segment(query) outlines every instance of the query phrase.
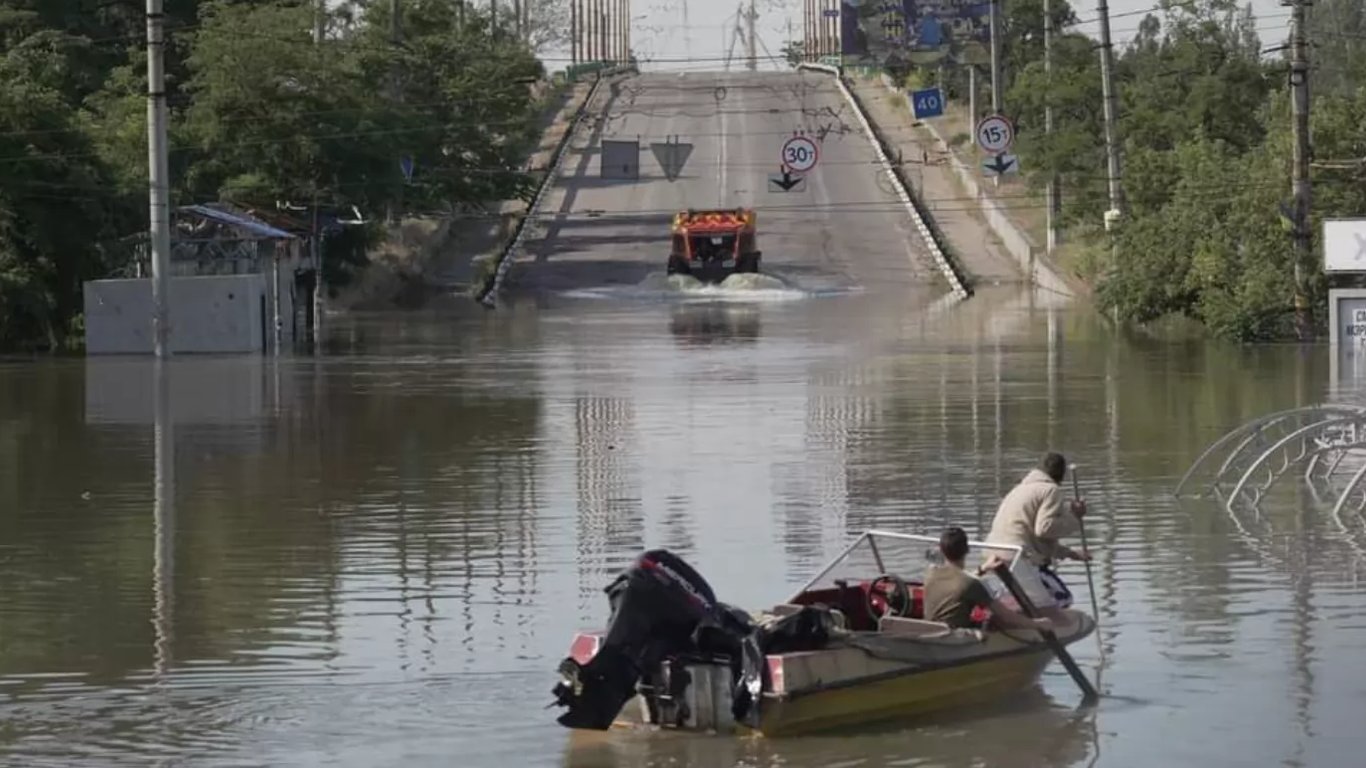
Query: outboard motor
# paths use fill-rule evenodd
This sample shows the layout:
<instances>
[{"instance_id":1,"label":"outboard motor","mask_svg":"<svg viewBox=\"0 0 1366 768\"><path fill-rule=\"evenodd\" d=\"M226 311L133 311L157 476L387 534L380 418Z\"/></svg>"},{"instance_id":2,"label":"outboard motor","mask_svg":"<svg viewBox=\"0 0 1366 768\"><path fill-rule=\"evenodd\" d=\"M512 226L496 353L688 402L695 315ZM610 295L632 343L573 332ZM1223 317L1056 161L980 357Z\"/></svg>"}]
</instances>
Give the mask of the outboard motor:
<instances>
[{"instance_id":1,"label":"outboard motor","mask_svg":"<svg viewBox=\"0 0 1366 768\"><path fill-rule=\"evenodd\" d=\"M585 666L570 658L563 659L558 670L566 679L553 689L557 705L570 708L556 720L569 728L607 730L626 703L636 694L636 685L642 678L653 679L669 656L697 651L694 634L700 625L726 626L735 620L724 612L707 582L681 559L664 549L646 551L605 590L612 608L607 631L596 654Z\"/></svg>"}]
</instances>

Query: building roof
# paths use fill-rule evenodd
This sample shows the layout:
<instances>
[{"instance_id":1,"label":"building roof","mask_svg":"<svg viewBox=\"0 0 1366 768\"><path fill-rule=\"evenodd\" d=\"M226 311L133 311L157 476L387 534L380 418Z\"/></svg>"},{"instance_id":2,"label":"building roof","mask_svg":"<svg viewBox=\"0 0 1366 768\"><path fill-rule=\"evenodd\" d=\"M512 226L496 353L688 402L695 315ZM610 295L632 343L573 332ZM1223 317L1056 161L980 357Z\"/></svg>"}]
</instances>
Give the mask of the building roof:
<instances>
[{"instance_id":1,"label":"building roof","mask_svg":"<svg viewBox=\"0 0 1366 768\"><path fill-rule=\"evenodd\" d=\"M296 235L290 233L272 226L260 220L245 214L232 212L209 206L196 204L178 207L178 211L189 213L224 224L237 229L261 239L297 239Z\"/></svg>"}]
</instances>

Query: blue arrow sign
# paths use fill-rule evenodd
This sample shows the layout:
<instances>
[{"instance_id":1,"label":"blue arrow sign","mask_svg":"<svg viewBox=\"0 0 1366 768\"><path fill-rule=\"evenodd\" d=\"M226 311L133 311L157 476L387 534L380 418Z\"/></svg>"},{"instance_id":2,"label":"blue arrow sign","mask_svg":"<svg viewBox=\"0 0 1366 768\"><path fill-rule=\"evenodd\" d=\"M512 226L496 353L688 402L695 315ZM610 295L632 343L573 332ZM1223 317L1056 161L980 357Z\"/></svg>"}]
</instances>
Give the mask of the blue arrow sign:
<instances>
[{"instance_id":1,"label":"blue arrow sign","mask_svg":"<svg viewBox=\"0 0 1366 768\"><path fill-rule=\"evenodd\" d=\"M840 16L840 9L826 9L822 12L824 17L833 18Z\"/></svg>"},{"instance_id":2,"label":"blue arrow sign","mask_svg":"<svg viewBox=\"0 0 1366 768\"><path fill-rule=\"evenodd\" d=\"M408 155L405 155L400 158L400 168L406 180L411 181L414 168L414 161L412 157Z\"/></svg>"},{"instance_id":3,"label":"blue arrow sign","mask_svg":"<svg viewBox=\"0 0 1366 768\"><path fill-rule=\"evenodd\" d=\"M911 101L915 118L920 119L942 116L944 111L944 100L941 88L931 88L911 92Z\"/></svg>"}]
</instances>

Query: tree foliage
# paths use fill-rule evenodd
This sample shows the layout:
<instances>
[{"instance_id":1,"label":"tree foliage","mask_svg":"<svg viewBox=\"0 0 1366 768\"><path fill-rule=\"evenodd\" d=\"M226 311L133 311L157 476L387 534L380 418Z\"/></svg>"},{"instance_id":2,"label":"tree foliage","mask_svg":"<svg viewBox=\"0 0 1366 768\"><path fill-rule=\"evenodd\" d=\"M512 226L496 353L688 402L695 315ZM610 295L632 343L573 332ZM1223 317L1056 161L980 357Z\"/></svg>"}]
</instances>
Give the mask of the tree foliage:
<instances>
[{"instance_id":1,"label":"tree foliage","mask_svg":"<svg viewBox=\"0 0 1366 768\"><path fill-rule=\"evenodd\" d=\"M1146 16L1131 43L1115 52L1115 73L1127 217L1114 237L1092 235L1098 299L1102 307L1137 323L1176 313L1200 320L1216 335L1247 340L1278 338L1291 333L1294 251L1285 215L1290 201L1291 123L1287 54L1268 58L1258 36L1252 11L1229 0L1192 0ZM1072 240L1094 232L1109 204L1100 70L1095 39L1066 30L1055 37L1051 78L1043 70L1041 42L1042 3L1012 2L1004 27L1005 111L1018 123L1018 150L1031 183L1041 189L1054 174L1061 179L1065 223L1074 229ZM1366 215L1366 14L1359 0L1319 0L1312 15L1316 67L1312 76L1313 229L1317 238L1324 217ZM1311 265L1311 305L1322 316L1324 281L1321 268ZM1052 104L1055 131L1044 133L1044 109ZM1059 23L1076 17L1059 1Z\"/></svg>"},{"instance_id":2,"label":"tree foliage","mask_svg":"<svg viewBox=\"0 0 1366 768\"><path fill-rule=\"evenodd\" d=\"M310 0L167 0L167 70L173 204L226 200L268 210L280 203L356 208L371 220L410 211L439 212L526 194L530 184L519 168L534 137L537 106L532 84L546 76L533 51L562 36L564 0L532 0L521 5L521 24L503 3L495 30L487 8L441 0L404 0L396 37L387 1L357 0L329 5L322 41L314 42L315 3ZM100 0L0 0L0 343L0 347L55 347L79 333L82 281L109 275L127 262L133 240L146 228L147 158L145 24L141 5ZM351 260L364 243L352 237L335 242L339 261ZM400 159L412 158L413 179L405 180Z\"/></svg>"}]
</instances>

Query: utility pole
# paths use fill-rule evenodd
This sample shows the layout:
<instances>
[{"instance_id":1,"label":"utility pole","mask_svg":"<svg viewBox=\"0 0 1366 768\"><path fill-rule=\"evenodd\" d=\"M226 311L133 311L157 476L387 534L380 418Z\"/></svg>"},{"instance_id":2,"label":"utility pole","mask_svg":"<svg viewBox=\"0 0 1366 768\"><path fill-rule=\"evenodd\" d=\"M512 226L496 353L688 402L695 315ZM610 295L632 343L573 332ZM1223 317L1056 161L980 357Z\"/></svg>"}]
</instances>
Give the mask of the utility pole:
<instances>
[{"instance_id":1,"label":"utility pole","mask_svg":"<svg viewBox=\"0 0 1366 768\"><path fill-rule=\"evenodd\" d=\"M579 50L579 0L569 0L571 13L570 23L571 65L576 65L580 63Z\"/></svg>"},{"instance_id":2,"label":"utility pole","mask_svg":"<svg viewBox=\"0 0 1366 768\"><path fill-rule=\"evenodd\" d=\"M1110 209L1105 216L1105 227L1108 232L1123 214L1123 206L1121 184L1121 169L1117 136L1117 109L1112 78L1113 72L1113 63L1109 16L1106 0L1097 0L1101 43L1101 62L1107 169Z\"/></svg>"},{"instance_id":3,"label":"utility pole","mask_svg":"<svg viewBox=\"0 0 1366 768\"><path fill-rule=\"evenodd\" d=\"M325 283L322 256L323 252L320 240L319 215L319 181L315 171L312 208L311 239L311 253L315 271L313 291L313 342L315 350L321 351L321 334L323 319L323 303L325 299ZM326 0L317 0L314 17L314 46L321 46L325 38L326 20Z\"/></svg>"},{"instance_id":4,"label":"utility pole","mask_svg":"<svg viewBox=\"0 0 1366 768\"><path fill-rule=\"evenodd\" d=\"M989 7L991 86L991 92L992 114L1001 114L1002 108L1000 57L999 8L1001 0L992 0ZM999 176L995 177L999 180Z\"/></svg>"},{"instance_id":5,"label":"utility pole","mask_svg":"<svg viewBox=\"0 0 1366 768\"><path fill-rule=\"evenodd\" d=\"M1054 124L1052 81L1052 42L1054 31L1054 22L1050 0L1044 0L1044 44L1045 96L1045 134L1052 136ZM1051 254L1057 247L1059 239L1060 197L1059 178L1057 174L1051 174L1046 189L1046 251Z\"/></svg>"},{"instance_id":6,"label":"utility pole","mask_svg":"<svg viewBox=\"0 0 1366 768\"><path fill-rule=\"evenodd\" d=\"M167 122L164 63L164 23L163 0L146 0L147 43L149 160L149 206L153 313L152 320L155 357L162 358L169 356L169 313L170 233Z\"/></svg>"},{"instance_id":7,"label":"utility pole","mask_svg":"<svg viewBox=\"0 0 1366 768\"><path fill-rule=\"evenodd\" d=\"M978 109L977 65L973 64L969 64L968 70L969 80L968 88L969 98L969 114L967 130L967 134L970 136L974 135L976 124L979 118Z\"/></svg>"},{"instance_id":8,"label":"utility pole","mask_svg":"<svg viewBox=\"0 0 1366 768\"><path fill-rule=\"evenodd\" d=\"M513 0L514 18L514 29L516 37L519 42L523 40L524 31L523 20L523 0Z\"/></svg>"},{"instance_id":9,"label":"utility pole","mask_svg":"<svg viewBox=\"0 0 1366 768\"><path fill-rule=\"evenodd\" d=\"M755 6L755 0L750 0L748 10L746 14L747 23L746 28L746 39L747 69L752 72L757 70L756 27L757 12Z\"/></svg>"},{"instance_id":10,"label":"utility pole","mask_svg":"<svg viewBox=\"0 0 1366 768\"><path fill-rule=\"evenodd\" d=\"M1306 9L1312 0L1288 0L1292 7L1292 55L1290 74L1294 142L1292 176L1293 210L1293 234L1295 246L1294 273L1295 294L1294 303L1297 335L1301 341L1307 339L1311 331L1308 313L1307 283L1309 266L1312 262L1312 244L1310 224L1310 185L1309 168L1311 152L1309 122L1310 110L1309 70Z\"/></svg>"}]
</instances>

